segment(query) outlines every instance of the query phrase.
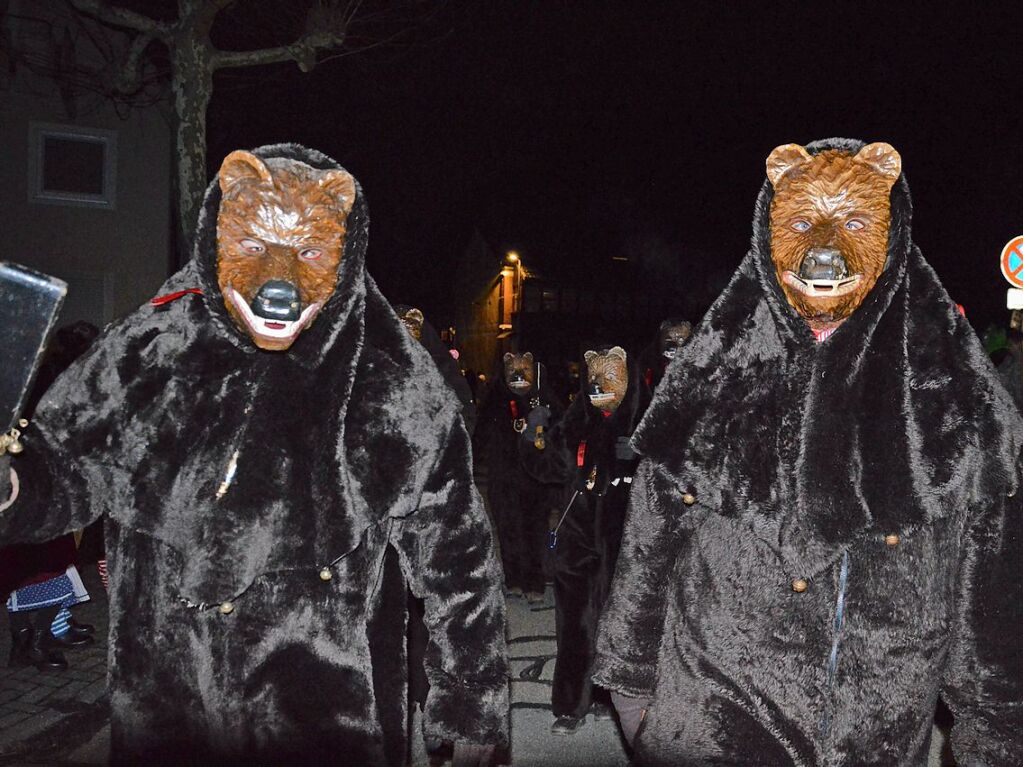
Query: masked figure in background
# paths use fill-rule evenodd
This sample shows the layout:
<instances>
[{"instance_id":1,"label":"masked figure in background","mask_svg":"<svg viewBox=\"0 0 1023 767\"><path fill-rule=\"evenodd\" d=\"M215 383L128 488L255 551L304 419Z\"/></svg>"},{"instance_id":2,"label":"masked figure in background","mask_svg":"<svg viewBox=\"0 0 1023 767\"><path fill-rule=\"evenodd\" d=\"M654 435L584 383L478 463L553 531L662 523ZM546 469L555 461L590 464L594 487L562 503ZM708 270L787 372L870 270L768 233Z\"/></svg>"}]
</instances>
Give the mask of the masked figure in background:
<instances>
[{"instance_id":1,"label":"masked figure in background","mask_svg":"<svg viewBox=\"0 0 1023 767\"><path fill-rule=\"evenodd\" d=\"M641 363L645 382L652 391L660 382L668 366L692 335L693 330L691 322L676 318L668 318L661 323L658 329L657 340L643 352Z\"/></svg>"},{"instance_id":2,"label":"masked figure in background","mask_svg":"<svg viewBox=\"0 0 1023 767\"><path fill-rule=\"evenodd\" d=\"M579 729L591 707L595 716L611 716L608 692L594 686L590 678L594 656L597 621L607 597L620 546L628 499L638 458L629 445L630 438L651 398L638 366L620 346L604 346L584 353L582 389L566 411L563 420L551 430L549 450L537 454L526 464L534 475L550 481L552 472L565 487L563 512L550 539L554 554L554 590L556 614L557 652L552 691L553 735L568 735Z\"/></svg>"},{"instance_id":3,"label":"masked figure in background","mask_svg":"<svg viewBox=\"0 0 1023 767\"><path fill-rule=\"evenodd\" d=\"M229 154L205 197L192 261L165 285L165 294L116 324L48 391L13 463L16 492L0 516L0 540L46 540L106 514L106 544L110 564L110 687L112 760L119 764L209 762L404 764L407 750L404 632L406 585L425 601L431 649L425 654L431 689L425 712L426 733L477 752L506 739L507 698L503 600L490 529L472 480L469 442L455 401L425 349L410 338L364 268L369 225L366 205L356 180L325 155L290 144Z\"/></svg>"},{"instance_id":4,"label":"masked figure in background","mask_svg":"<svg viewBox=\"0 0 1023 767\"><path fill-rule=\"evenodd\" d=\"M470 388L453 352L444 342L431 323L427 320L420 309L403 304L395 304L393 309L410 335L414 338L427 350L446 382L457 398L461 405L462 420L470 437L473 435L477 418L476 405Z\"/></svg>"},{"instance_id":5,"label":"masked figure in background","mask_svg":"<svg viewBox=\"0 0 1023 767\"><path fill-rule=\"evenodd\" d=\"M530 451L544 448L546 440L545 430L561 416L562 408L553 392L549 389L546 371L529 352L504 355L502 372L494 377L491 389L481 411L477 436L487 468L487 492L491 511L499 538L506 588L511 595L525 594L530 601L542 602L545 583L543 564L548 528L549 511L557 502L558 485L538 481L525 472L519 456L527 447Z\"/></svg>"},{"instance_id":6,"label":"masked figure in background","mask_svg":"<svg viewBox=\"0 0 1023 767\"><path fill-rule=\"evenodd\" d=\"M639 729L634 748L642 765L916 765L925 763L939 695L955 715L951 740L958 764L1023 765L1023 614L1019 561L1023 561L1023 509L1019 470L1023 421L992 370L975 335L910 239L910 199L898 152L886 144L834 139L774 149L756 208L752 249L662 383L632 442L641 455L619 565L600 629L595 679L621 695L623 726Z\"/></svg>"}]
</instances>

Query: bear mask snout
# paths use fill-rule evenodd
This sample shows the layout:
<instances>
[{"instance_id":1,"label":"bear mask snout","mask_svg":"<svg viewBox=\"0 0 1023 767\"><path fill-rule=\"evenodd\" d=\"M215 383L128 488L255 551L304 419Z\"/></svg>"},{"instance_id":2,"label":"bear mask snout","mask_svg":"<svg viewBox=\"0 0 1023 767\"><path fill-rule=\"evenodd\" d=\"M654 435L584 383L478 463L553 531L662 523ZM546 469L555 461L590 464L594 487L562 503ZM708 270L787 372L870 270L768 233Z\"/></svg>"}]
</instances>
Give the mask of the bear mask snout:
<instances>
[{"instance_id":1,"label":"bear mask snout","mask_svg":"<svg viewBox=\"0 0 1023 767\"><path fill-rule=\"evenodd\" d=\"M848 266L839 249L828 247L814 247L807 251L800 265L799 272L799 277L805 280L842 280L849 276Z\"/></svg>"},{"instance_id":2,"label":"bear mask snout","mask_svg":"<svg viewBox=\"0 0 1023 767\"><path fill-rule=\"evenodd\" d=\"M269 280L260 287L250 304L253 314L264 319L280 322L292 322L298 320L301 315L301 302L299 292L296 286L289 282L282 280Z\"/></svg>"}]
</instances>

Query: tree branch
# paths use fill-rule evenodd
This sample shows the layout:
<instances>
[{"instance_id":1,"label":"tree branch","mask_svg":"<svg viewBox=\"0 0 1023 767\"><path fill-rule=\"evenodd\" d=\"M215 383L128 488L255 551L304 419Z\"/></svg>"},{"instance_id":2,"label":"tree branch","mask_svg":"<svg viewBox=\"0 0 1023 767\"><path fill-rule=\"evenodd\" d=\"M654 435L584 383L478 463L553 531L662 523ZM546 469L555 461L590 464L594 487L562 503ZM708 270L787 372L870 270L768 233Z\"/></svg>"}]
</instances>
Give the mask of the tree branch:
<instances>
[{"instance_id":1,"label":"tree branch","mask_svg":"<svg viewBox=\"0 0 1023 767\"><path fill-rule=\"evenodd\" d=\"M170 35L172 30L171 26L136 12L126 9L112 6L101 0L69 0L70 4L78 11L106 24L139 32L162 39L167 39Z\"/></svg>"},{"instance_id":2,"label":"tree branch","mask_svg":"<svg viewBox=\"0 0 1023 767\"><path fill-rule=\"evenodd\" d=\"M212 58L213 69L280 63L287 61L295 61L306 72L316 61L309 62L309 57L317 51L337 48L345 42L345 35L331 32L318 32L304 36L291 45L248 51L217 51Z\"/></svg>"}]
</instances>

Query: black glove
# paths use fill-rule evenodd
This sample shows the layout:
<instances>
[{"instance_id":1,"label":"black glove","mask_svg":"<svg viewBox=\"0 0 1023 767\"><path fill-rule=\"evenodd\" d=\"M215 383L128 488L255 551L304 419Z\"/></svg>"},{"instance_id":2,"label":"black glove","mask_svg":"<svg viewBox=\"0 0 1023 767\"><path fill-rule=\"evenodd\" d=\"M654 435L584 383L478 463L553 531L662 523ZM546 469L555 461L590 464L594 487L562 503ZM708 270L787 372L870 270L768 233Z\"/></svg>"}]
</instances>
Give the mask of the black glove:
<instances>
[{"instance_id":1,"label":"black glove","mask_svg":"<svg viewBox=\"0 0 1023 767\"><path fill-rule=\"evenodd\" d=\"M631 448L629 436L620 436L616 439L615 448L615 456L617 460L628 461L634 459L638 454Z\"/></svg>"},{"instance_id":2,"label":"black glove","mask_svg":"<svg viewBox=\"0 0 1023 767\"><path fill-rule=\"evenodd\" d=\"M11 481L10 455L6 454L0 455L0 505L9 500L12 492Z\"/></svg>"},{"instance_id":3,"label":"black glove","mask_svg":"<svg viewBox=\"0 0 1023 767\"><path fill-rule=\"evenodd\" d=\"M455 743L454 752L452 762L452 767L490 767L495 754L495 745L472 744L460 741Z\"/></svg>"}]
</instances>

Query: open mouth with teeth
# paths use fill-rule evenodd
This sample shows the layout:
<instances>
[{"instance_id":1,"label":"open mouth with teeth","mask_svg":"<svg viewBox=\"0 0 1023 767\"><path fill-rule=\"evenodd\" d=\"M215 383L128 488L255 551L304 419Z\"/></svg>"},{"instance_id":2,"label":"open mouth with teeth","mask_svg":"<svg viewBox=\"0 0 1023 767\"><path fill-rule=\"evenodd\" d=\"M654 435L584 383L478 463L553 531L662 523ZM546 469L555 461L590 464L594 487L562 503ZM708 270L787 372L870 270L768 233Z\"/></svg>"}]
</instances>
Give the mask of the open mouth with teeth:
<instances>
[{"instance_id":1,"label":"open mouth with teeth","mask_svg":"<svg viewBox=\"0 0 1023 767\"><path fill-rule=\"evenodd\" d=\"M604 393L588 395L592 405L598 406L609 403L614 400L615 395L612 393Z\"/></svg>"},{"instance_id":2,"label":"open mouth with teeth","mask_svg":"<svg viewBox=\"0 0 1023 767\"><path fill-rule=\"evenodd\" d=\"M230 288L229 299L238 311L251 335L270 341L279 342L293 340L312 320L322 306L322 302L313 303L303 310L298 319L293 321L268 319L256 316L253 312L249 304L237 290Z\"/></svg>"},{"instance_id":3,"label":"open mouth with teeth","mask_svg":"<svg viewBox=\"0 0 1023 767\"><path fill-rule=\"evenodd\" d=\"M518 390L525 390L530 388L532 384L528 381L524 380L517 380L512 382L508 385L513 389Z\"/></svg>"},{"instance_id":4,"label":"open mouth with teeth","mask_svg":"<svg viewBox=\"0 0 1023 767\"><path fill-rule=\"evenodd\" d=\"M784 282L798 292L810 298L834 298L846 295L854 291L862 277L862 273L838 280L827 280L823 279L809 280L801 278L794 272L790 270L784 272L783 277Z\"/></svg>"}]
</instances>

